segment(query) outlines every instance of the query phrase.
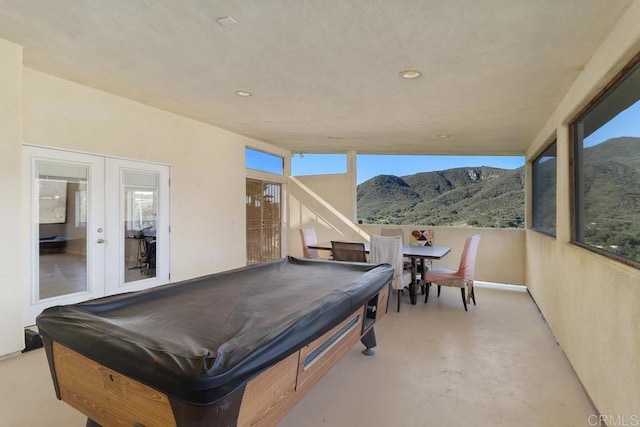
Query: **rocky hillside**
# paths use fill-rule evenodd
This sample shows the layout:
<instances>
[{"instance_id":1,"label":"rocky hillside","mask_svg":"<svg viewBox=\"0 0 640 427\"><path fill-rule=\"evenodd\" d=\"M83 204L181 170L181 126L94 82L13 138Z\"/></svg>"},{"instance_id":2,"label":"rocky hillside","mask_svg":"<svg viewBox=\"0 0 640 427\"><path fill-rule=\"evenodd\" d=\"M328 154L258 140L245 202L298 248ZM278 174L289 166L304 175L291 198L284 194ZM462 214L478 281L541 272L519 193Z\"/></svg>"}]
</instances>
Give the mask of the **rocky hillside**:
<instances>
[{"instance_id":1,"label":"rocky hillside","mask_svg":"<svg viewBox=\"0 0 640 427\"><path fill-rule=\"evenodd\" d=\"M358 218L365 223L430 225L439 226L524 227L524 167L513 170L508 170L482 166L472 166L403 176L379 175L359 185L357 190L358 204ZM640 241L640 138L633 137L614 138L584 150L583 186L584 198L585 242L595 245L613 249L634 246L633 242ZM548 189L552 195L554 190L552 181L539 188L544 197ZM549 197L547 203L551 203L550 215L555 215L555 198ZM542 166L555 169L555 160Z\"/></svg>"},{"instance_id":2,"label":"rocky hillside","mask_svg":"<svg viewBox=\"0 0 640 427\"><path fill-rule=\"evenodd\" d=\"M384 223L397 224L474 226L491 227L523 227L524 215L524 168L509 170L481 166L475 167L457 168L432 172L426 172L400 177L388 175L379 175L359 185L357 190L358 204L358 218L365 223Z\"/></svg>"}]
</instances>

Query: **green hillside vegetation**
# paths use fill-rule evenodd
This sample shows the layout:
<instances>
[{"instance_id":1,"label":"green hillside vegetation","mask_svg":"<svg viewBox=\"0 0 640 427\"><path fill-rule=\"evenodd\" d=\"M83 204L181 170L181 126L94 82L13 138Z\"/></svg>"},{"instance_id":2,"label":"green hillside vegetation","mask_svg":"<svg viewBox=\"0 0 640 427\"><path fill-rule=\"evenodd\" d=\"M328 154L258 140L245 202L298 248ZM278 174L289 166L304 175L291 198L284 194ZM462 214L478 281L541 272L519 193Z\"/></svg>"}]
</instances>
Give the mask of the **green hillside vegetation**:
<instances>
[{"instance_id":1,"label":"green hillside vegetation","mask_svg":"<svg viewBox=\"0 0 640 427\"><path fill-rule=\"evenodd\" d=\"M365 223L376 224L407 224L437 226L524 227L524 169L508 170L483 166L481 167L455 168L442 171L420 173L408 176L399 177L388 175L379 175L359 185L357 192L359 218Z\"/></svg>"},{"instance_id":2,"label":"green hillside vegetation","mask_svg":"<svg viewBox=\"0 0 640 427\"><path fill-rule=\"evenodd\" d=\"M388 175L380 175L360 184L357 190L358 218L367 224L387 224L437 226L466 226L520 228L524 227L524 168L509 170L481 166L458 168L399 177ZM584 150L583 178L585 243L631 259L640 260L640 138L634 137L614 138ZM554 184L556 164L554 160L542 165L548 172L540 184L542 222L550 228L545 231L555 234L555 209Z\"/></svg>"},{"instance_id":3,"label":"green hillside vegetation","mask_svg":"<svg viewBox=\"0 0 640 427\"><path fill-rule=\"evenodd\" d=\"M534 223L534 227L537 231L552 235L556 235L556 189L557 159L554 156L539 164L538 172L536 178L538 180L533 183L534 199L533 207Z\"/></svg>"},{"instance_id":4,"label":"green hillside vegetation","mask_svg":"<svg viewBox=\"0 0 640 427\"><path fill-rule=\"evenodd\" d=\"M612 139L593 147L584 150L584 217L585 231L584 242L630 259L640 260L640 138L622 137Z\"/></svg>"}]
</instances>

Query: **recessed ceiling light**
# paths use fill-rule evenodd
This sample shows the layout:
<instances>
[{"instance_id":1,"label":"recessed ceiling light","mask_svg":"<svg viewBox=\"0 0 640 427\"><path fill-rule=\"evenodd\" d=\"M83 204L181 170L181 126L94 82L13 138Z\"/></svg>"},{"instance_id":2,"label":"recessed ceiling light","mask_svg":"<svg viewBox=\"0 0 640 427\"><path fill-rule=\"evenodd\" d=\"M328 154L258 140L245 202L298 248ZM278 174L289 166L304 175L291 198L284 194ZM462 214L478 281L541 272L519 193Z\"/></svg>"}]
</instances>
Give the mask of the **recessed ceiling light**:
<instances>
[{"instance_id":1,"label":"recessed ceiling light","mask_svg":"<svg viewBox=\"0 0 640 427\"><path fill-rule=\"evenodd\" d=\"M451 136L447 134L437 134L436 136L439 138L446 139L444 138L448 138Z\"/></svg>"},{"instance_id":2,"label":"recessed ceiling light","mask_svg":"<svg viewBox=\"0 0 640 427\"><path fill-rule=\"evenodd\" d=\"M419 77L423 74L420 71L416 70L406 70L400 72L399 75L401 78L410 79L414 79Z\"/></svg>"},{"instance_id":3,"label":"recessed ceiling light","mask_svg":"<svg viewBox=\"0 0 640 427\"><path fill-rule=\"evenodd\" d=\"M250 92L242 90L241 90L234 92L239 96L244 97L248 97L252 95Z\"/></svg>"},{"instance_id":4,"label":"recessed ceiling light","mask_svg":"<svg viewBox=\"0 0 640 427\"><path fill-rule=\"evenodd\" d=\"M230 26L236 24L237 22L236 20L229 16L224 17L218 18L216 20L220 25L225 26Z\"/></svg>"}]
</instances>

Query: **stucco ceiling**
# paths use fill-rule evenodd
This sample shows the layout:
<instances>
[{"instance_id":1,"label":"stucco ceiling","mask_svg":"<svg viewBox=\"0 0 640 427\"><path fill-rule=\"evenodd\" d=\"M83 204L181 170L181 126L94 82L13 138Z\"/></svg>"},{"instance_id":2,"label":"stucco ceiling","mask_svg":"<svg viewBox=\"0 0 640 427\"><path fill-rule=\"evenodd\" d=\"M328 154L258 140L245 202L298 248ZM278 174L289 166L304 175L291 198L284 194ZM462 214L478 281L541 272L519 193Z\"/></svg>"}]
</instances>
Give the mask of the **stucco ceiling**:
<instances>
[{"instance_id":1,"label":"stucco ceiling","mask_svg":"<svg viewBox=\"0 0 640 427\"><path fill-rule=\"evenodd\" d=\"M297 152L421 153L523 154L589 58L614 26L630 0L297 0L95 0L0 0L0 38L22 45L25 66L202 121ZM419 69L424 75L414 80L399 79L398 72L407 69ZM223 27L215 19L229 15L237 24ZM240 90L252 92L250 98L235 95Z\"/></svg>"}]
</instances>

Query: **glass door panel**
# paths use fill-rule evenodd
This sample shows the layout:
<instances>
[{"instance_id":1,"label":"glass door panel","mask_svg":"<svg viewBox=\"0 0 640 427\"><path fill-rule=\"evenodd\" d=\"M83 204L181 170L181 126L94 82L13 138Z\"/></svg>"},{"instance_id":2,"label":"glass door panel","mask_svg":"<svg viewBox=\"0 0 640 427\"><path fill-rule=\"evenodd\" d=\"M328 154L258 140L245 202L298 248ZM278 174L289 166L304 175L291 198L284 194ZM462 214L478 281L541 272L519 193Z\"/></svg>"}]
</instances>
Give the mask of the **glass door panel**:
<instances>
[{"instance_id":1,"label":"glass door panel","mask_svg":"<svg viewBox=\"0 0 640 427\"><path fill-rule=\"evenodd\" d=\"M39 300L88 291L86 198L89 167L40 161L36 161L37 175L36 197L38 214L36 230L38 241L38 271L39 277L37 299Z\"/></svg>"},{"instance_id":2,"label":"glass door panel","mask_svg":"<svg viewBox=\"0 0 640 427\"><path fill-rule=\"evenodd\" d=\"M27 313L27 325L33 324L36 316L47 307L60 304L70 304L102 295L104 291L104 260L103 199L94 192L103 186L104 172L104 161L101 157L30 147L25 150L31 186L31 264L30 275L31 289Z\"/></svg>"},{"instance_id":3,"label":"glass door panel","mask_svg":"<svg viewBox=\"0 0 640 427\"><path fill-rule=\"evenodd\" d=\"M124 170L122 174L123 214L123 225L126 236L124 252L124 262L126 266L124 282L126 283L150 277L156 277L156 219L158 212L158 197L159 193L158 184L158 174Z\"/></svg>"},{"instance_id":4,"label":"glass door panel","mask_svg":"<svg viewBox=\"0 0 640 427\"><path fill-rule=\"evenodd\" d=\"M107 269L107 294L111 294L143 289L169 282L169 177L170 171L168 166L118 159L108 158L106 164L107 228L110 236L107 251L107 265L115 267Z\"/></svg>"}]
</instances>

